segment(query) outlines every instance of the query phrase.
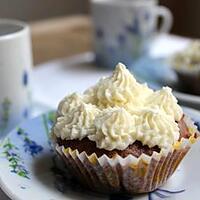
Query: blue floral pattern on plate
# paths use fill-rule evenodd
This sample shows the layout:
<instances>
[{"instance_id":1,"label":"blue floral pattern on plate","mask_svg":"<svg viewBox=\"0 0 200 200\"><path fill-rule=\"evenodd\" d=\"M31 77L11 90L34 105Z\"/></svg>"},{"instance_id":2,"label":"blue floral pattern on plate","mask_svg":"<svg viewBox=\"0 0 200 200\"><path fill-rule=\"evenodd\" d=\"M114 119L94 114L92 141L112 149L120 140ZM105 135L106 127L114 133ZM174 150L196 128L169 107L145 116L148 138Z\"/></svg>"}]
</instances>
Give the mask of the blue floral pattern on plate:
<instances>
[{"instance_id":1,"label":"blue floral pattern on plate","mask_svg":"<svg viewBox=\"0 0 200 200\"><path fill-rule=\"evenodd\" d=\"M188 196L188 186L180 184L176 187L164 186L164 189L160 188L146 195L135 195L131 196L117 195L103 195L94 193L85 189L76 181L62 164L59 159L54 153L50 137L50 130L54 122L55 116L55 112L50 112L32 120L29 120L21 125L10 133L8 137L0 144L0 184L4 183L4 187L11 196L14 192L20 200L22 198L28 199L32 195L39 195L36 199L41 200L45 199L40 195L44 194L46 199L55 199L64 200L71 197L85 199L102 199L129 200L133 199L140 200L151 200L172 199L176 196L182 200L186 200L184 196ZM199 124L200 114L192 116ZM37 194L33 194L33 191L37 191ZM177 180L173 179L174 183ZM190 114L192 114L191 110Z\"/></svg>"},{"instance_id":2,"label":"blue floral pattern on plate","mask_svg":"<svg viewBox=\"0 0 200 200\"><path fill-rule=\"evenodd\" d=\"M34 141L30 139L27 132L21 128L18 128L17 131L17 135L19 135L19 137L23 140L24 144L23 143L24 151L26 152L32 156L34 156L40 153L41 153L41 152L43 149L44 148L40 145L39 145Z\"/></svg>"},{"instance_id":3,"label":"blue floral pattern on plate","mask_svg":"<svg viewBox=\"0 0 200 200\"><path fill-rule=\"evenodd\" d=\"M10 138L7 138L2 148L3 148L3 152L2 152L5 157L8 161L9 162L10 172L14 173L22 177L30 179L29 178L29 173L25 166L24 167L24 162L20 155L18 149L19 151L18 147L17 147L12 143Z\"/></svg>"}]
</instances>

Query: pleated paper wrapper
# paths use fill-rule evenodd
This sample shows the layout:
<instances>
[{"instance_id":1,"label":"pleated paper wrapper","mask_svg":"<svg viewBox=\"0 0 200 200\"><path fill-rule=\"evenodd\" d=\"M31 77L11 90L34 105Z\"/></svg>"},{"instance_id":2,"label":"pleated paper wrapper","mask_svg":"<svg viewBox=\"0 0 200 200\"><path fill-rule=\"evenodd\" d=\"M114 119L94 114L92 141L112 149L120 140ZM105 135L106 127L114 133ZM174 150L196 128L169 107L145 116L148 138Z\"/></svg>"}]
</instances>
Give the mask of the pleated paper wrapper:
<instances>
[{"instance_id":1,"label":"pleated paper wrapper","mask_svg":"<svg viewBox=\"0 0 200 200\"><path fill-rule=\"evenodd\" d=\"M106 193L124 193L128 194L139 193L144 193L149 192L154 190L165 183L168 179L174 172L181 161L189 150L192 144L196 142L197 138L194 133L189 139L184 139L182 138L180 142L177 142L172 150L166 152L162 151L159 153L155 152L150 156L143 154L138 158L131 155L123 158L118 155L111 158L105 155L98 157L95 153L88 155L84 152L79 153L78 150L73 150L70 148L66 148L63 146L56 145L56 152L61 156L65 163L68 169L82 183L86 186L95 191ZM185 117L185 121L190 131L194 132L195 127L188 118Z\"/></svg>"}]
</instances>

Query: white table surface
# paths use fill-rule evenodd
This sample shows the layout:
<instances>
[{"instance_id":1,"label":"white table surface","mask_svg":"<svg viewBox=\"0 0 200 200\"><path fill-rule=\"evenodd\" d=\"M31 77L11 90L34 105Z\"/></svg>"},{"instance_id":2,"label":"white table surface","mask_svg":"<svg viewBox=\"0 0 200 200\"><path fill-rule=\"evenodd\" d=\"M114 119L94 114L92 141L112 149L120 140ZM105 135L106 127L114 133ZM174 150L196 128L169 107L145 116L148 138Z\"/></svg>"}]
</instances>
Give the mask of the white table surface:
<instances>
[{"instance_id":1,"label":"white table surface","mask_svg":"<svg viewBox=\"0 0 200 200\"><path fill-rule=\"evenodd\" d=\"M76 66L76 68L73 67L73 58L71 61L69 59L65 60L62 60L62 64L60 65L61 60L54 61L47 63L41 65L33 70L33 96L34 100L38 102L41 107L41 110L38 105L36 110L34 116L42 112L51 108L55 109L59 100L68 93L73 91L82 92L84 89L93 84L101 77L110 74L111 72L110 70L100 69L97 70L92 68L92 66L85 66L85 68L81 68ZM154 57L164 57L169 56L175 52L180 50L184 48L188 44L189 40L184 38L170 35L160 35L154 42L151 49L151 55ZM0 188L0 200L9 200L9 199ZM84 55L90 60L92 55L89 53Z\"/></svg>"}]
</instances>

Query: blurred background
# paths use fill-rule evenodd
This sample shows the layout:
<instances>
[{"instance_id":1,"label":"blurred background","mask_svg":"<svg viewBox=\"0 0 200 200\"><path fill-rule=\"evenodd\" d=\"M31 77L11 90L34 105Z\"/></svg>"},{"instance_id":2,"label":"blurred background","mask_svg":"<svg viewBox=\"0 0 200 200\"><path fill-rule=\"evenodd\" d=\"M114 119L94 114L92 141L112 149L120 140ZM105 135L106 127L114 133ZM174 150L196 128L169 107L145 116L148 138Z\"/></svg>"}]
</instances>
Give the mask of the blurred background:
<instances>
[{"instance_id":1,"label":"blurred background","mask_svg":"<svg viewBox=\"0 0 200 200\"><path fill-rule=\"evenodd\" d=\"M90 12L89 0L61 0L57 1L53 0L17 0L13 1L9 0L0 0L0 18L14 18L27 21L32 24L34 63L37 64L54 58L70 56L76 53L80 53L91 49L92 47L90 37L91 37L90 20L89 16ZM200 28L199 24L200 14L200 0L160 0L160 4L168 7L172 11L174 18L173 29L172 27L171 33L183 36L191 37L195 38L200 37ZM57 34L59 35L54 41L50 40ZM66 45L66 43L70 44L71 50ZM79 40L79 44L76 43L77 37ZM62 40L62 42L58 41Z\"/></svg>"},{"instance_id":2,"label":"blurred background","mask_svg":"<svg viewBox=\"0 0 200 200\"><path fill-rule=\"evenodd\" d=\"M0 17L16 18L21 20L30 21L35 21L43 19L53 18L54 17L78 14L88 14L90 10L89 5L89 0L61 0L57 1L53 0L45 0L41 1L35 0L17 0L13 1L9 0L0 0ZM172 31L174 33L186 36L195 37L200 37L200 28L199 24L200 14L199 10L200 10L200 0L160 0L160 4L168 7L173 12L174 18L174 25Z\"/></svg>"}]
</instances>

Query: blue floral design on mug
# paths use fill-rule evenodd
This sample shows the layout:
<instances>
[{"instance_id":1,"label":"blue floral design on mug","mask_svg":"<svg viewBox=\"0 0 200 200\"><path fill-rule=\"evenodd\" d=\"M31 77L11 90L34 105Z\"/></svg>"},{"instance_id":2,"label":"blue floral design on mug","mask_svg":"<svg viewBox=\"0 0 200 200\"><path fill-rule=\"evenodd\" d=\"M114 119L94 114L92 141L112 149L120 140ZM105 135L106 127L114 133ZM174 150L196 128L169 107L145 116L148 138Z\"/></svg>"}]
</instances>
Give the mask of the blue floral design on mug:
<instances>
[{"instance_id":1,"label":"blue floral design on mug","mask_svg":"<svg viewBox=\"0 0 200 200\"><path fill-rule=\"evenodd\" d=\"M125 26L126 31L132 34L139 35L140 35L141 31L140 30L140 25L138 17L134 17L132 23Z\"/></svg>"},{"instance_id":2,"label":"blue floral design on mug","mask_svg":"<svg viewBox=\"0 0 200 200\"><path fill-rule=\"evenodd\" d=\"M104 33L103 29L99 28L98 28L95 30L97 38L102 39L104 37Z\"/></svg>"},{"instance_id":3,"label":"blue floral design on mug","mask_svg":"<svg viewBox=\"0 0 200 200\"><path fill-rule=\"evenodd\" d=\"M121 46L125 44L127 39L125 34L122 33L118 35L117 40L119 45Z\"/></svg>"},{"instance_id":4,"label":"blue floral design on mug","mask_svg":"<svg viewBox=\"0 0 200 200\"><path fill-rule=\"evenodd\" d=\"M24 70L22 78L23 85L26 87L28 84L28 79L29 81L28 76L28 72L25 70Z\"/></svg>"},{"instance_id":5,"label":"blue floral design on mug","mask_svg":"<svg viewBox=\"0 0 200 200\"><path fill-rule=\"evenodd\" d=\"M28 118L29 114L29 109L26 107L23 112L23 116L25 119Z\"/></svg>"}]
</instances>

